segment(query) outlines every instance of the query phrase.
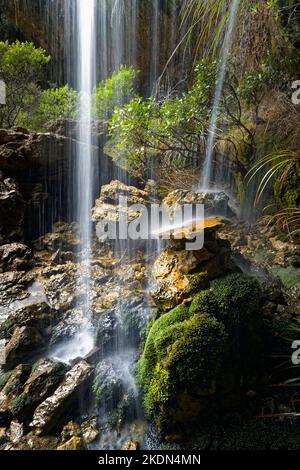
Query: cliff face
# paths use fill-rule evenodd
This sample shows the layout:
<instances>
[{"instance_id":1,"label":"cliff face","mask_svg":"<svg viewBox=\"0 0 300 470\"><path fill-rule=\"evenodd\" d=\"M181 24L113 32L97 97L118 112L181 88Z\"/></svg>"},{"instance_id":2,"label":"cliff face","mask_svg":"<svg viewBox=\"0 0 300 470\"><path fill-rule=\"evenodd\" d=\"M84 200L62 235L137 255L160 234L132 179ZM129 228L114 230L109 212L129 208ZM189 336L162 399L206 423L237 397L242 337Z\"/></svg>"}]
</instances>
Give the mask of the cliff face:
<instances>
[{"instance_id":1,"label":"cliff face","mask_svg":"<svg viewBox=\"0 0 300 470\"><path fill-rule=\"evenodd\" d=\"M180 21L180 1L178 7L170 10L168 0L162 0L157 11L150 2L137 2L137 6L134 11L135 16L127 14L132 8L132 1L124 0L124 4L120 3L118 14L121 18L116 25L110 3L98 5L98 42L105 56L108 70L100 71L102 59L98 57L99 80L116 69L115 56L122 64L135 65L141 72L141 84L144 91L148 93L154 79L160 74L173 51L182 33L179 27ZM66 11L70 0L0 0L0 7L6 16L16 27L24 39L32 41L37 45L47 50L52 56L52 72L49 79L56 83L63 82L66 77L66 68L68 63L72 63L72 56L74 52L68 45L66 25L68 21L71 28L73 20L71 10ZM107 28L106 34L106 44L103 44L103 24ZM176 80L174 69L169 74ZM152 77L154 69L157 73ZM181 68L176 64L175 69ZM177 57L174 62L178 62Z\"/></svg>"}]
</instances>

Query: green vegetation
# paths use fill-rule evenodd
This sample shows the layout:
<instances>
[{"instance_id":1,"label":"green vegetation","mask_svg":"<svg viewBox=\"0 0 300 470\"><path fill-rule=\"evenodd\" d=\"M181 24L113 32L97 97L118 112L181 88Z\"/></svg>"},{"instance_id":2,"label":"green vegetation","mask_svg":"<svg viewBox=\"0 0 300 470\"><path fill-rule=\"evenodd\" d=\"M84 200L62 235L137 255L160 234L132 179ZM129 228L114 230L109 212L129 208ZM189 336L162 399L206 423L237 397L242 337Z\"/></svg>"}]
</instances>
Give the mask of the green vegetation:
<instances>
[{"instance_id":1,"label":"green vegetation","mask_svg":"<svg viewBox=\"0 0 300 470\"><path fill-rule=\"evenodd\" d=\"M136 85L136 80L138 75L138 71L131 67L121 65L121 66L118 72L114 72L111 77L100 82L97 88L95 96L95 109L94 113L96 118L101 120L111 117L115 107L124 105L130 101L134 97Z\"/></svg>"},{"instance_id":2,"label":"green vegetation","mask_svg":"<svg viewBox=\"0 0 300 470\"><path fill-rule=\"evenodd\" d=\"M27 407L31 405L31 400L30 396L25 393L23 393L20 395L12 401L9 407L10 412L12 413L13 417L19 417L25 411Z\"/></svg>"},{"instance_id":3,"label":"green vegetation","mask_svg":"<svg viewBox=\"0 0 300 470\"><path fill-rule=\"evenodd\" d=\"M4 127L11 127L17 124L20 112L29 112L39 95L39 86L42 79L45 66L49 63L50 59L45 50L35 47L33 43L17 41L11 44L7 42L0 42L0 78L6 83L6 105L0 107L0 125Z\"/></svg>"},{"instance_id":4,"label":"green vegetation","mask_svg":"<svg viewBox=\"0 0 300 470\"><path fill-rule=\"evenodd\" d=\"M159 103L152 98L145 101L140 97L136 97L128 104L115 110L109 124L111 139L107 149L115 161L134 175L146 179L148 168L160 164L162 168L166 164L181 168L188 167L195 163L195 159L203 145L210 118L210 107L214 91L216 76L216 62L203 60L195 67L194 81L192 87L180 97L168 98Z\"/></svg>"},{"instance_id":5,"label":"green vegetation","mask_svg":"<svg viewBox=\"0 0 300 470\"><path fill-rule=\"evenodd\" d=\"M67 84L64 87L46 90L42 92L36 108L32 102L33 108L30 112L21 112L18 117L19 124L26 128L36 130L44 130L45 124L57 121L59 119L76 118L78 106L78 93L70 88Z\"/></svg>"},{"instance_id":6,"label":"green vegetation","mask_svg":"<svg viewBox=\"0 0 300 470\"><path fill-rule=\"evenodd\" d=\"M7 373L3 373L0 377L0 392L3 389L10 378L12 374L12 372L5 372Z\"/></svg>"},{"instance_id":7,"label":"green vegetation","mask_svg":"<svg viewBox=\"0 0 300 470\"><path fill-rule=\"evenodd\" d=\"M182 394L205 395L214 393L215 387L225 374L234 375L233 382L239 382L247 374L251 375L252 362L247 355L253 346L257 346L256 336L260 334L261 324L257 319L259 311L260 295L260 289L258 281L251 277L241 274L233 274L219 280L214 281L210 290L203 291L195 295L190 305L184 303L162 316L154 322L148 334L143 353L138 365L138 379L144 394L145 411L156 423L160 430L168 420L176 422L176 402ZM232 358L234 347L240 348L238 353L244 357L236 358L234 366L227 363L228 357ZM254 355L256 359L261 350L258 348ZM245 344L236 343L238 336Z\"/></svg>"}]
</instances>

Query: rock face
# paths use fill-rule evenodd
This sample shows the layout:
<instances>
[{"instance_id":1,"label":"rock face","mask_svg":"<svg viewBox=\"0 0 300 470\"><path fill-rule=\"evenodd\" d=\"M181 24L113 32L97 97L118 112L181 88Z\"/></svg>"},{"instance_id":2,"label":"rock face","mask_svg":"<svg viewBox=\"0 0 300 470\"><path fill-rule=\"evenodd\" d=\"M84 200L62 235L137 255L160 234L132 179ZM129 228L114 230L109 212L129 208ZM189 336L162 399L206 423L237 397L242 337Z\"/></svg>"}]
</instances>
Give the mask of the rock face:
<instances>
[{"instance_id":1,"label":"rock face","mask_svg":"<svg viewBox=\"0 0 300 470\"><path fill-rule=\"evenodd\" d=\"M1 324L0 329L0 339L6 339L11 338L14 332L17 327L25 327L25 326L37 328L45 337L46 335L46 330L50 325L55 323L56 312L52 310L47 303L43 302L42 303L30 305L18 309L12 314Z\"/></svg>"},{"instance_id":2,"label":"rock face","mask_svg":"<svg viewBox=\"0 0 300 470\"><path fill-rule=\"evenodd\" d=\"M18 243L9 244L0 246L0 272L13 271L24 271L29 268L33 255L32 250L25 245Z\"/></svg>"},{"instance_id":3,"label":"rock face","mask_svg":"<svg viewBox=\"0 0 300 470\"><path fill-rule=\"evenodd\" d=\"M4 366L6 370L9 370L27 358L37 353L41 349L45 346L45 342L42 336L36 328L32 327L22 326L24 327L17 327L14 332L5 349L6 361Z\"/></svg>"},{"instance_id":4,"label":"rock face","mask_svg":"<svg viewBox=\"0 0 300 470\"><path fill-rule=\"evenodd\" d=\"M109 184L102 187L101 190L100 198L96 200L96 204L93 210L92 219L96 224L100 222L119 222L121 218L127 217L128 223L137 218L141 215L141 209L131 206L138 205L148 206L150 202L149 196L149 192L137 188L132 186L128 186L118 180L114 180ZM124 207L120 206L120 198L126 199L126 207L124 201Z\"/></svg>"},{"instance_id":5,"label":"rock face","mask_svg":"<svg viewBox=\"0 0 300 470\"><path fill-rule=\"evenodd\" d=\"M62 364L54 362L48 359L42 359L35 365L33 370L30 376L24 385L23 391L31 398L31 401L35 406L40 403L48 396L52 394L63 378L66 370L66 366Z\"/></svg>"},{"instance_id":6,"label":"rock face","mask_svg":"<svg viewBox=\"0 0 300 470\"><path fill-rule=\"evenodd\" d=\"M93 367L85 361L82 361L77 364L66 374L64 379L60 386L56 390L53 395L48 398L36 409L30 426L35 429L37 433L42 434L46 433L58 428L66 419L65 413L70 414L73 408L78 402L79 394L83 391L93 372Z\"/></svg>"},{"instance_id":7,"label":"rock face","mask_svg":"<svg viewBox=\"0 0 300 470\"><path fill-rule=\"evenodd\" d=\"M23 226L25 210L25 203L16 181L10 178L0 182L0 218L1 222L0 231L0 242L21 240L23 236ZM1 164L0 169L1 171Z\"/></svg>"},{"instance_id":8,"label":"rock face","mask_svg":"<svg viewBox=\"0 0 300 470\"><path fill-rule=\"evenodd\" d=\"M232 211L229 206L229 196L224 192L196 192L185 190L175 190L167 195L163 202L164 206L170 207L178 205L193 204L200 204L205 206L205 216L208 217L214 215L227 217L231 217L234 215Z\"/></svg>"},{"instance_id":9,"label":"rock face","mask_svg":"<svg viewBox=\"0 0 300 470\"><path fill-rule=\"evenodd\" d=\"M164 310L169 310L177 305L192 294L195 289L207 289L208 281L228 272L231 268L230 259L231 252L229 243L223 240L217 238L217 231L220 226L219 222L209 226L204 232L204 245L202 249L193 251L185 250L186 239L172 241L167 249L160 254L153 266L153 275L155 282L151 292L156 306Z\"/></svg>"}]
</instances>

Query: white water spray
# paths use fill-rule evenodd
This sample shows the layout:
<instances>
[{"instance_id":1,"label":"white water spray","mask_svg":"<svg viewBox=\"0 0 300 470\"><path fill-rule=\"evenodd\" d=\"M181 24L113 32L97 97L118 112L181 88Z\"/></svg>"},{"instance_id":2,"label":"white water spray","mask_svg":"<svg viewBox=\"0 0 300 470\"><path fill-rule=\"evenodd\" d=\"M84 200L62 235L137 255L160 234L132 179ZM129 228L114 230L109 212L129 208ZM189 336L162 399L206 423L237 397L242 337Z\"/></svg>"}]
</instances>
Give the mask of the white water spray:
<instances>
[{"instance_id":1,"label":"white water spray","mask_svg":"<svg viewBox=\"0 0 300 470\"><path fill-rule=\"evenodd\" d=\"M213 104L211 119L210 123L208 140L207 144L202 177L199 190L203 191L211 189L211 181L215 140L219 114L219 110L226 74L229 55L232 44L233 35L239 4L239 0L233 0L230 8L230 12L227 29L224 42L224 47L222 53L222 58L218 72L216 89Z\"/></svg>"}]
</instances>

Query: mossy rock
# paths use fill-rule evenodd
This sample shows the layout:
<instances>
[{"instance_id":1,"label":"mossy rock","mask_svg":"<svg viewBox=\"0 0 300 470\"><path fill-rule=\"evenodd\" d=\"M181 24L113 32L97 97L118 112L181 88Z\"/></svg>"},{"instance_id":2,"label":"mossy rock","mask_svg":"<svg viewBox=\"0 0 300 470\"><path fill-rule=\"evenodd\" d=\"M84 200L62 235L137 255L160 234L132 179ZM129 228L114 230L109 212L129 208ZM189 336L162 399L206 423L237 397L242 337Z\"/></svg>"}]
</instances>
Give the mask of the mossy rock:
<instances>
[{"instance_id":1,"label":"mossy rock","mask_svg":"<svg viewBox=\"0 0 300 470\"><path fill-rule=\"evenodd\" d=\"M3 373L0 377L0 391L5 387L12 374L12 371L8 371L10 372Z\"/></svg>"},{"instance_id":2,"label":"mossy rock","mask_svg":"<svg viewBox=\"0 0 300 470\"><path fill-rule=\"evenodd\" d=\"M240 392L240 388L250 386L255 380L263 353L263 337L262 316L260 309L261 297L260 283L254 278L240 273L231 275L213 282L211 288L196 294L190 303L186 302L178 306L162 316L152 323L138 367L138 380L144 395L144 404L147 415L153 419L159 430L176 428L177 424L200 419L215 400L214 396L231 393L236 397ZM193 400L193 411L185 414L186 407L181 404Z\"/></svg>"},{"instance_id":3,"label":"mossy rock","mask_svg":"<svg viewBox=\"0 0 300 470\"><path fill-rule=\"evenodd\" d=\"M24 419L25 415L26 415L27 409L31 407L32 401L29 395L25 393L23 393L17 397L11 402L9 406L9 410L14 418L20 418L21 420Z\"/></svg>"},{"instance_id":4,"label":"mossy rock","mask_svg":"<svg viewBox=\"0 0 300 470\"><path fill-rule=\"evenodd\" d=\"M189 390L195 385L205 393L211 388L221 361L223 347L226 340L226 334L224 326L217 319L206 314L190 316L188 306L182 305L162 316L155 324L150 331L143 354L138 365L138 379L144 394L144 404L147 415L154 419L159 429L163 428L168 420L170 411L174 408L179 391Z\"/></svg>"}]
</instances>

